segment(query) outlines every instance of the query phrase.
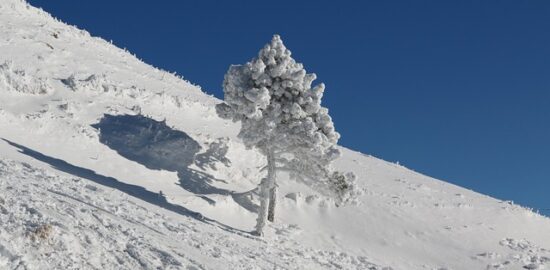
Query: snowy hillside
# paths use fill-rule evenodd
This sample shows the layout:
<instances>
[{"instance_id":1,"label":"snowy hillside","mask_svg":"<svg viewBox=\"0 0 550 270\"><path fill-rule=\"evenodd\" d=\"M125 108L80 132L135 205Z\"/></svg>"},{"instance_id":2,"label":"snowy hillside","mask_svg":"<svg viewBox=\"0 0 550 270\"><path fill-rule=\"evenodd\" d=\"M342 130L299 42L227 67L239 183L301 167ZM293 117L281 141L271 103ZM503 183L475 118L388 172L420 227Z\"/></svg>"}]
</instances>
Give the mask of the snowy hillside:
<instances>
[{"instance_id":1,"label":"snowy hillside","mask_svg":"<svg viewBox=\"0 0 550 270\"><path fill-rule=\"evenodd\" d=\"M150 66L110 43L54 19L48 14L19 0L0 0L0 269L406 269L550 269L550 219L509 202L497 200L417 173L401 166L346 149L336 165L339 169L355 172L363 192L359 205L336 208L333 204L306 187L280 178L280 202L275 223L269 224L262 239L250 234L255 224L257 200L254 189L263 175L258 169L266 163L263 156L244 147L236 137L239 125L217 117L214 107L220 101L203 93L199 88L173 75Z\"/></svg>"}]
</instances>

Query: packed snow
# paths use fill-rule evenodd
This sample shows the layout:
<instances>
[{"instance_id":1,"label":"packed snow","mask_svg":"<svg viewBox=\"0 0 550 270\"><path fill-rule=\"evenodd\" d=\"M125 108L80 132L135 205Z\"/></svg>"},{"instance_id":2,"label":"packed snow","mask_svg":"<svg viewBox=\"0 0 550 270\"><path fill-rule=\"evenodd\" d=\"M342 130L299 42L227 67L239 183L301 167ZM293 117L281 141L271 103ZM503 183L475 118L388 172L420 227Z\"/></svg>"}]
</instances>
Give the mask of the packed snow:
<instances>
[{"instance_id":1,"label":"packed snow","mask_svg":"<svg viewBox=\"0 0 550 270\"><path fill-rule=\"evenodd\" d=\"M496 199L422 175L399 165L341 147L342 156L335 161L335 169L355 173L362 194L357 205L335 206L333 201L305 185L293 181L284 173L279 174L279 202L275 222L266 224L263 238L252 235L259 205L257 186L266 173L260 170L266 163L264 155L254 150L248 150L237 136L241 125L218 117L215 107L221 101L202 92L200 88L175 75L147 65L128 52L76 28L65 24L20 0L0 0L0 269L407 269L548 269L550 265L550 219L513 203Z\"/></svg>"}]
</instances>

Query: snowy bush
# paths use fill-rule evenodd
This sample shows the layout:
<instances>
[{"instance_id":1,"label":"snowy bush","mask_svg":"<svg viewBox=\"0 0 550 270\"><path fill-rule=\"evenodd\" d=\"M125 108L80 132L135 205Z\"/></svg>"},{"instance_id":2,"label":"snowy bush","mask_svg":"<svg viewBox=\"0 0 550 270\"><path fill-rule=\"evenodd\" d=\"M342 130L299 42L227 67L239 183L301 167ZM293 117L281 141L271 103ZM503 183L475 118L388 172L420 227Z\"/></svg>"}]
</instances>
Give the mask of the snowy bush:
<instances>
[{"instance_id":1,"label":"snowy bush","mask_svg":"<svg viewBox=\"0 0 550 270\"><path fill-rule=\"evenodd\" d=\"M107 92L117 90L113 83L110 83L107 79L105 75L99 75L93 74L83 79L77 79L74 74L67 78L60 81L74 91L82 90L87 91L100 91Z\"/></svg>"},{"instance_id":2,"label":"snowy bush","mask_svg":"<svg viewBox=\"0 0 550 270\"><path fill-rule=\"evenodd\" d=\"M0 65L0 90L5 90L5 91L36 95L37 94L47 94L51 92L51 88L46 79L41 78L37 78L28 74L23 70L14 68L13 64L10 60Z\"/></svg>"},{"instance_id":3,"label":"snowy bush","mask_svg":"<svg viewBox=\"0 0 550 270\"><path fill-rule=\"evenodd\" d=\"M49 224L43 224L39 226L38 226L30 231L28 233L28 237L34 242L44 241L48 239L51 235L53 231L53 227Z\"/></svg>"},{"instance_id":4,"label":"snowy bush","mask_svg":"<svg viewBox=\"0 0 550 270\"><path fill-rule=\"evenodd\" d=\"M288 172L293 179L304 183L324 194L334 198L337 204L345 203L355 194L354 175L350 173L333 172L329 164L341 154L336 145L340 135L336 132L327 108L321 107L321 100L325 87L322 83L312 87L312 83L316 78L316 74L307 74L302 64L298 63L291 57L291 53L284 45L280 37L276 34L270 43L259 52L258 57L243 65L232 65L225 76L224 85L224 103L216 105L216 111L220 117L241 122L242 127L238 135L247 147L259 149L267 158L267 177L263 179L260 188L261 199L259 215L256 228L258 234L261 234L266 219L273 221L276 201L276 173L280 171Z\"/></svg>"}]
</instances>

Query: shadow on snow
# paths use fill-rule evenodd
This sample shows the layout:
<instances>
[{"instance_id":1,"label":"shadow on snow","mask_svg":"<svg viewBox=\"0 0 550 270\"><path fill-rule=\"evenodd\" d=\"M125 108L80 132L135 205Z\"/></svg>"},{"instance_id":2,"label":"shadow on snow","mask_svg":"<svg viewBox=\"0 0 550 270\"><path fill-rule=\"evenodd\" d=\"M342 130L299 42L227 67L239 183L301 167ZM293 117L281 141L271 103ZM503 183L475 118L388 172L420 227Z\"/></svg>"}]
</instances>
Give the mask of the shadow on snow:
<instances>
[{"instance_id":1,"label":"shadow on snow","mask_svg":"<svg viewBox=\"0 0 550 270\"><path fill-rule=\"evenodd\" d=\"M197 212L192 211L180 205L169 203L164 196L160 196L159 193L151 192L140 186L128 184L120 181L114 178L98 174L95 171L73 165L63 160L48 156L29 148L3 138L1 138L9 144L17 148L21 153L48 164L57 170L82 178L89 180L101 185L119 190L120 191L134 197L178 214L192 218L202 222L208 223L219 227L224 230L231 232L244 233L249 233L228 226L208 218Z\"/></svg>"},{"instance_id":2,"label":"shadow on snow","mask_svg":"<svg viewBox=\"0 0 550 270\"><path fill-rule=\"evenodd\" d=\"M224 140L220 140L209 144L208 149L201 153L202 148L198 142L182 131L176 130L166 125L165 121L159 121L140 115L113 115L105 114L98 124L91 125L99 131L99 141L112 149L125 158L137 162L150 169L157 170L164 170L177 172L180 186L186 190L199 196L210 204L215 204L215 201L203 195L216 194L230 196L242 207L252 212L256 212L258 207L251 200L251 194L254 190L242 193L236 193L232 191L215 187L212 183L226 181L218 179L209 174L189 167L194 164L202 170L210 167L215 169L217 164L228 166L232 163L226 156L228 148Z\"/></svg>"},{"instance_id":3,"label":"shadow on snow","mask_svg":"<svg viewBox=\"0 0 550 270\"><path fill-rule=\"evenodd\" d=\"M202 148L198 142L182 131L176 130L166 125L165 121L159 121L140 115L111 115L105 114L100 122L91 126L98 130L100 142L112 149L125 158L138 163L152 170L164 170L177 172L180 187L198 196L212 205L216 202L204 195L215 194L231 196L236 203L251 212L257 212L259 206L252 201L252 197L257 191L256 189L240 193L216 187L213 182L226 182L207 173L189 167L194 164L201 170L211 167L215 169L217 164L228 166L232 163L226 156L228 148L226 141L220 140L209 144L208 148L201 153ZM92 170L73 165L63 160L48 156L19 144L3 139L24 154L46 163L59 170L76 176L90 180L102 185L117 189L127 194L171 211L203 221L217 224L226 229L233 229L201 215L182 206L167 202L166 198L158 193L151 192L140 186L123 183L114 178L98 174Z\"/></svg>"},{"instance_id":4,"label":"shadow on snow","mask_svg":"<svg viewBox=\"0 0 550 270\"><path fill-rule=\"evenodd\" d=\"M219 180L210 175L188 168L194 161L201 148L200 144L184 132L168 127L164 121L159 121L140 115L106 115L98 123L91 126L99 130L99 141L114 150L123 157L141 164L150 169L173 171L178 173L179 183L183 188L195 194L216 194L229 195L229 191L215 187L212 183Z\"/></svg>"}]
</instances>

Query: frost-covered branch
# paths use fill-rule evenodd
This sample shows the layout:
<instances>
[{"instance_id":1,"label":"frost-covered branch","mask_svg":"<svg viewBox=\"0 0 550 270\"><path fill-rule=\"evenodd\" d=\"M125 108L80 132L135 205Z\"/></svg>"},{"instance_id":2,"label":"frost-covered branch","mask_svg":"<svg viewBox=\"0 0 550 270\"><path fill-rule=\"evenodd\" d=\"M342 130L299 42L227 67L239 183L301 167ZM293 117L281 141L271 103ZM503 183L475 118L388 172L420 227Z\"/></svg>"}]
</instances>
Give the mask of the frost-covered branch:
<instances>
[{"instance_id":1,"label":"frost-covered branch","mask_svg":"<svg viewBox=\"0 0 550 270\"><path fill-rule=\"evenodd\" d=\"M303 182L323 194L335 198L337 202L344 202L355 186L351 183L354 177L333 171L330 165L340 154L335 146L340 136L335 129L327 108L321 107L321 100L325 88L325 84L311 85L317 76L312 73L308 74L301 63L297 63L291 56L291 52L284 45L280 37L276 34L270 43L260 50L257 57L243 65L232 65L224 77L224 103L216 105L216 111L220 117L241 123L241 129L238 136L248 148L256 148L267 157L267 166L261 170L267 170L267 178L262 183L262 197L257 229L260 234L263 227L266 207L270 207L270 216L273 217L276 194L276 170L286 170L297 181ZM269 196L269 203L264 200Z\"/></svg>"}]
</instances>

